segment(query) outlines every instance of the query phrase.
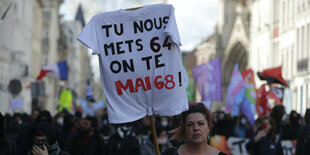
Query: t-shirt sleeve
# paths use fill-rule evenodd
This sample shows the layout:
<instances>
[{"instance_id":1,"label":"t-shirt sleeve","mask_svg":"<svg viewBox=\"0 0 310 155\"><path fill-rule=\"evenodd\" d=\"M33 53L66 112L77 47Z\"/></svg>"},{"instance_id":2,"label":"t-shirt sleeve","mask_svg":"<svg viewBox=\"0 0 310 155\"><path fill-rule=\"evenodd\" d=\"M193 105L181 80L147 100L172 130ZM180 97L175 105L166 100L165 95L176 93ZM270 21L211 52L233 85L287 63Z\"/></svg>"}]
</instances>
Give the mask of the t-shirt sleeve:
<instances>
[{"instance_id":1,"label":"t-shirt sleeve","mask_svg":"<svg viewBox=\"0 0 310 155\"><path fill-rule=\"evenodd\" d=\"M79 35L77 39L78 40L83 44L89 48L92 49L93 52L92 53L93 55L97 55L99 54L99 50L97 42L97 38L98 40L95 27L95 21L93 17L85 26L82 31Z\"/></svg>"},{"instance_id":2,"label":"t-shirt sleeve","mask_svg":"<svg viewBox=\"0 0 310 155\"><path fill-rule=\"evenodd\" d=\"M174 8L171 4L171 10L169 20L167 26L165 30L165 34L166 33L171 36L171 38L175 44L176 43L179 47L180 46L182 45L178 30L176 20L174 13Z\"/></svg>"}]
</instances>

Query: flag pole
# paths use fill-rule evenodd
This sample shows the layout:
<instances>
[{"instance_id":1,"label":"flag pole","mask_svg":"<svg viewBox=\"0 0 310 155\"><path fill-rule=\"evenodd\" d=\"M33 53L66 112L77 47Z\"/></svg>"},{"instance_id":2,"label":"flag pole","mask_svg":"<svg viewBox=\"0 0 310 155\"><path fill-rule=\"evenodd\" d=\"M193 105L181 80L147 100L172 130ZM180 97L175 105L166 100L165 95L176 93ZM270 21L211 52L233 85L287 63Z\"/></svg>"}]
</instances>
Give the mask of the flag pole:
<instances>
[{"instance_id":1,"label":"flag pole","mask_svg":"<svg viewBox=\"0 0 310 155\"><path fill-rule=\"evenodd\" d=\"M154 115L156 114L154 114L148 118L150 118L150 119L152 131L154 145L155 147L156 155L160 155L159 147L158 144L156 130L154 120Z\"/></svg>"}]
</instances>

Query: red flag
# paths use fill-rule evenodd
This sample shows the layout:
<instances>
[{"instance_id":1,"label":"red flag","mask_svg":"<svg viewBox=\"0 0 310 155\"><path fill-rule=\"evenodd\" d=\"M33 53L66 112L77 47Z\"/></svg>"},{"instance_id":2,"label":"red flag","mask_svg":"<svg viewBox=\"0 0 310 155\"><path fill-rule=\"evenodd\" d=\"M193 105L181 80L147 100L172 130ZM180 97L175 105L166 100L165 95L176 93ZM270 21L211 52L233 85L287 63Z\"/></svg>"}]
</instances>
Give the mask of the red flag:
<instances>
[{"instance_id":1,"label":"red flag","mask_svg":"<svg viewBox=\"0 0 310 155\"><path fill-rule=\"evenodd\" d=\"M276 83L281 84L287 86L288 86L288 85L284 79L283 80L282 73L282 67L280 66L278 67L267 69L262 72L258 72L257 74L261 80L265 80L269 83L267 84Z\"/></svg>"},{"instance_id":2,"label":"red flag","mask_svg":"<svg viewBox=\"0 0 310 155\"><path fill-rule=\"evenodd\" d=\"M266 92L265 88L265 84L264 84L257 90L256 95L257 93L256 104L256 111L259 117L265 116L269 114L271 110L270 106L268 104L267 96L268 92Z\"/></svg>"}]
</instances>

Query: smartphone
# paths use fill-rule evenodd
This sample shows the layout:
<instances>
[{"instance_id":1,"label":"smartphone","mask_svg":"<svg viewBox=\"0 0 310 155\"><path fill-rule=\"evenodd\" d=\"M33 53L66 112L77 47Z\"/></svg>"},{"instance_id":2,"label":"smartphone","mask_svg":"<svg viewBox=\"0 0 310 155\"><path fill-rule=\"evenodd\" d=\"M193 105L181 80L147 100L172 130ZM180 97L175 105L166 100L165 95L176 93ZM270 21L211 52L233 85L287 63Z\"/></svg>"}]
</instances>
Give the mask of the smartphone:
<instances>
[{"instance_id":1,"label":"smartphone","mask_svg":"<svg viewBox=\"0 0 310 155\"><path fill-rule=\"evenodd\" d=\"M43 144L35 144L42 150L44 150L44 148Z\"/></svg>"}]
</instances>

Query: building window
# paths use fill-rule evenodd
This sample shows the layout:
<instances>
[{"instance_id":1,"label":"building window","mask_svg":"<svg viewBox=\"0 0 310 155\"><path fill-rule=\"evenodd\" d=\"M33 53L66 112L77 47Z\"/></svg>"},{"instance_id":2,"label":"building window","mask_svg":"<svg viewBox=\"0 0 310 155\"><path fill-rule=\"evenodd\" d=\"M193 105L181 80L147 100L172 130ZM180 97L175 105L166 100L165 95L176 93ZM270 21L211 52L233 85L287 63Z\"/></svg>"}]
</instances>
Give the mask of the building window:
<instances>
[{"instance_id":1,"label":"building window","mask_svg":"<svg viewBox=\"0 0 310 155\"><path fill-rule=\"evenodd\" d=\"M42 14L43 18L43 19L48 20L50 20L51 16L51 15L50 11L45 10L44 12L43 10L43 16Z\"/></svg>"},{"instance_id":2,"label":"building window","mask_svg":"<svg viewBox=\"0 0 310 155\"><path fill-rule=\"evenodd\" d=\"M306 44L307 46L305 56L307 58L309 58L310 47L309 42L310 44L310 23L308 23L307 26L307 33Z\"/></svg>"},{"instance_id":3,"label":"building window","mask_svg":"<svg viewBox=\"0 0 310 155\"><path fill-rule=\"evenodd\" d=\"M309 91L309 84L307 84L306 87L306 108L310 108L310 104Z\"/></svg>"},{"instance_id":4,"label":"building window","mask_svg":"<svg viewBox=\"0 0 310 155\"><path fill-rule=\"evenodd\" d=\"M298 62L299 58L300 53L299 55L300 51L300 28L297 28L297 31L296 36L297 34L296 40L297 38L296 45L297 45L296 50L297 50L296 59Z\"/></svg>"},{"instance_id":5,"label":"building window","mask_svg":"<svg viewBox=\"0 0 310 155\"><path fill-rule=\"evenodd\" d=\"M285 1L283 1L282 4L282 26L284 30L286 26L286 24L285 26L286 22L285 13L286 13L285 6L286 8L285 4L286 6Z\"/></svg>"},{"instance_id":6,"label":"building window","mask_svg":"<svg viewBox=\"0 0 310 155\"><path fill-rule=\"evenodd\" d=\"M300 113L302 113L303 109L303 86L301 86L300 89Z\"/></svg>"},{"instance_id":7,"label":"building window","mask_svg":"<svg viewBox=\"0 0 310 155\"><path fill-rule=\"evenodd\" d=\"M291 24L290 16L291 18L291 11L290 7L291 5L291 1L289 0L287 2L287 7L286 5L287 9L287 16L286 14L287 20L287 24L289 28Z\"/></svg>"},{"instance_id":8,"label":"building window","mask_svg":"<svg viewBox=\"0 0 310 155\"><path fill-rule=\"evenodd\" d=\"M291 67L290 68L291 72L290 70L292 78L294 73L294 72L293 68L294 70L294 66L295 62L296 62L298 61L294 61L294 57L296 60L296 56L294 56L294 52L295 54L294 49L294 45L292 45L291 50L291 66L290 64Z\"/></svg>"},{"instance_id":9,"label":"building window","mask_svg":"<svg viewBox=\"0 0 310 155\"><path fill-rule=\"evenodd\" d=\"M302 26L301 39L301 49L300 53L301 53L300 59L303 59L304 58L304 54L305 48L304 49L305 45L304 47L305 43L304 45L305 41L304 35L305 37L304 33L305 29L304 27L306 26Z\"/></svg>"}]
</instances>

